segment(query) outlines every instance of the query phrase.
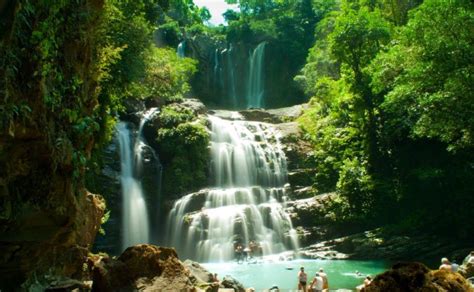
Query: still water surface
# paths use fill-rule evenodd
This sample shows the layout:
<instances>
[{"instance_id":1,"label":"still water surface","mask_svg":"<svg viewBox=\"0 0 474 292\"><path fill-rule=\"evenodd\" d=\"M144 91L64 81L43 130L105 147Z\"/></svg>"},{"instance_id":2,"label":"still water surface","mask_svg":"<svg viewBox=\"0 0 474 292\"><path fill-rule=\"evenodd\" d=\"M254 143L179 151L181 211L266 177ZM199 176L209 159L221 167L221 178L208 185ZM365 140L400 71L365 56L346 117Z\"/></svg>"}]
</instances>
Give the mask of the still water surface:
<instances>
[{"instance_id":1,"label":"still water surface","mask_svg":"<svg viewBox=\"0 0 474 292\"><path fill-rule=\"evenodd\" d=\"M257 262L249 263L245 262L239 264L235 262L229 263L207 263L202 265L212 273L217 273L220 281L225 275L229 275L240 281L246 287L253 287L258 291L277 286L282 290L295 290L297 286L297 274L301 266L305 267L309 283L313 278L315 273L322 267L328 275L330 290L345 289L353 290L357 286L362 283L366 275L375 275L384 271L389 268L390 264L384 261L325 260L295 260L291 261ZM360 275L355 274L358 271Z\"/></svg>"}]
</instances>

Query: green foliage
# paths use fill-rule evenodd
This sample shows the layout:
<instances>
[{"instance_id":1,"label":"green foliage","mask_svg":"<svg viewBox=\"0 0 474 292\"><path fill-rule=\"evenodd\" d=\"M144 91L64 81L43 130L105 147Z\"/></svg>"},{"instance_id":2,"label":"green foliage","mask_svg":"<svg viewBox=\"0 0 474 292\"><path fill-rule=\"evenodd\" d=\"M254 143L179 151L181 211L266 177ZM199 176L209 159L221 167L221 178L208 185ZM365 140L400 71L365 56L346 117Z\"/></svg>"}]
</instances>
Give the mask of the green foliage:
<instances>
[{"instance_id":1,"label":"green foliage","mask_svg":"<svg viewBox=\"0 0 474 292\"><path fill-rule=\"evenodd\" d=\"M317 28L317 42L311 50L305 67L296 79L312 97L310 107L298 121L314 146L313 162L318 171L314 184L318 191L337 190L342 200L335 203L333 213L341 215L342 220L377 220L381 222L388 216L407 228L407 223L426 226L437 225L435 232L446 232L450 229L458 235L467 236L460 223L470 217L463 211L456 214L452 210L464 210L461 205L473 207L474 201L469 193L468 177L472 177L473 119L474 109L472 104L474 45L472 34L474 7L470 1L448 1L428 0L415 9L420 1L342 1L338 9L326 15Z\"/></svg>"},{"instance_id":2,"label":"green foliage","mask_svg":"<svg viewBox=\"0 0 474 292\"><path fill-rule=\"evenodd\" d=\"M402 125L414 137L424 137L437 139L448 144L449 149L453 151L474 147L474 106L472 102L474 98L473 52L474 42L472 31L465 28L474 26L474 18L473 5L468 1L427 1L415 11L407 25L402 31L398 40L399 44L385 54L381 55L374 65L374 88L379 91L389 91L383 108L393 117L393 122Z\"/></svg>"},{"instance_id":3,"label":"green foliage","mask_svg":"<svg viewBox=\"0 0 474 292\"><path fill-rule=\"evenodd\" d=\"M96 28L101 16L100 7L88 7L83 0L74 3L64 1L47 4L28 1L16 7L9 5L12 10L10 23L3 27L8 29L2 36L0 47L0 93L2 101L0 105L0 131L14 139L18 134L26 129L37 130L37 137L43 137L50 155L51 170L63 169L67 173L71 172L77 184L82 184L82 174L84 170L85 162L90 154L90 145L99 133L96 107L98 100L97 84L106 76L114 55L107 47L103 47L98 44L100 33Z\"/></svg>"},{"instance_id":4,"label":"green foliage","mask_svg":"<svg viewBox=\"0 0 474 292\"><path fill-rule=\"evenodd\" d=\"M369 214L374 212L371 209L374 205L372 201L374 197L374 190L375 186L372 178L367 168L367 163L362 162L355 158L351 160L349 159L344 160L342 167L340 169L339 179L336 186L338 193L342 195L347 201L350 208L350 214L363 215L367 216Z\"/></svg>"},{"instance_id":5,"label":"green foliage","mask_svg":"<svg viewBox=\"0 0 474 292\"><path fill-rule=\"evenodd\" d=\"M106 235L106 233L104 229L103 230L103 225L110 219L110 215L111 211L109 210L107 210L104 214L101 219L101 226L98 232L100 233L98 234L104 235L102 236Z\"/></svg>"},{"instance_id":6,"label":"green foliage","mask_svg":"<svg viewBox=\"0 0 474 292\"><path fill-rule=\"evenodd\" d=\"M198 119L192 111L177 104L171 104L162 108L158 118L160 125L157 139L159 152L165 171L163 175L163 193L167 195L178 195L186 191L197 189L203 186L207 183L207 174L209 158L208 144L209 142L209 134L203 120Z\"/></svg>"},{"instance_id":7,"label":"green foliage","mask_svg":"<svg viewBox=\"0 0 474 292\"><path fill-rule=\"evenodd\" d=\"M187 58L179 58L173 49L165 48L159 48L151 47L146 59L147 67L145 73L145 77L139 84L138 91L132 96L143 99L157 99L164 102L169 102L181 100L186 93L190 90L189 80L196 71L197 60Z\"/></svg>"},{"instance_id":8,"label":"green foliage","mask_svg":"<svg viewBox=\"0 0 474 292\"><path fill-rule=\"evenodd\" d=\"M368 8L363 7L357 10L351 9L347 7L343 7L341 14L337 18L334 29L329 36L330 46L330 50L336 59L342 63L347 64L354 72L354 74L358 74L360 70L369 64L379 51L382 45L388 41L390 37L389 26L387 22L383 19L378 11L369 11Z\"/></svg>"},{"instance_id":9,"label":"green foliage","mask_svg":"<svg viewBox=\"0 0 474 292\"><path fill-rule=\"evenodd\" d=\"M170 45L177 46L180 41L181 38L182 40L182 35L180 27L178 21L173 20L167 17L167 21L159 27L160 31L161 31L164 42Z\"/></svg>"},{"instance_id":10,"label":"green foliage","mask_svg":"<svg viewBox=\"0 0 474 292\"><path fill-rule=\"evenodd\" d=\"M172 104L173 105L166 106L162 109L159 116L160 124L163 128L173 128L177 126L182 123L190 122L194 117L193 112L186 108L182 108Z\"/></svg>"},{"instance_id":11,"label":"green foliage","mask_svg":"<svg viewBox=\"0 0 474 292\"><path fill-rule=\"evenodd\" d=\"M362 120L353 118L355 117L353 112L354 104L353 94L350 92L349 87L342 79L335 81L328 78L325 78L320 80L317 86L317 92L318 96L313 98L310 103L311 107L299 119L307 138L314 144L313 162L318 170L315 179L317 189L321 192L332 191L339 179L339 173L345 160L363 155L363 134L361 131ZM351 148L346 146L351 144Z\"/></svg>"}]
</instances>

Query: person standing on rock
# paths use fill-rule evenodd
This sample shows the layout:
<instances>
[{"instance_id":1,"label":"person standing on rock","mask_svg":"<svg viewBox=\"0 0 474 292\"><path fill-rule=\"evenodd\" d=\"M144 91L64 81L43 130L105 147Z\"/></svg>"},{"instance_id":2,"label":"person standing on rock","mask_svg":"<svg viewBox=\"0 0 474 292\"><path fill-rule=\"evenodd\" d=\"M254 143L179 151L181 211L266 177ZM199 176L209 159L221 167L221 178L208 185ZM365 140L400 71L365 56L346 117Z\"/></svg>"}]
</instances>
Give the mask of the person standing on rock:
<instances>
[{"instance_id":1,"label":"person standing on rock","mask_svg":"<svg viewBox=\"0 0 474 292\"><path fill-rule=\"evenodd\" d=\"M329 290L328 279L327 275L324 271L323 268L320 268L319 271L319 275L323 280L323 291L327 291Z\"/></svg>"},{"instance_id":2,"label":"person standing on rock","mask_svg":"<svg viewBox=\"0 0 474 292\"><path fill-rule=\"evenodd\" d=\"M451 264L447 258L442 258L441 260L441 264L439 268L439 270L441 270L454 271L452 270L452 266Z\"/></svg>"},{"instance_id":3,"label":"person standing on rock","mask_svg":"<svg viewBox=\"0 0 474 292\"><path fill-rule=\"evenodd\" d=\"M459 268L459 266L454 259L453 262L451 264L452 270L453 272L457 272Z\"/></svg>"},{"instance_id":4,"label":"person standing on rock","mask_svg":"<svg viewBox=\"0 0 474 292\"><path fill-rule=\"evenodd\" d=\"M370 275L368 275L365 279L363 284L365 288L366 287L369 286L371 284L372 280L372 279Z\"/></svg>"},{"instance_id":5,"label":"person standing on rock","mask_svg":"<svg viewBox=\"0 0 474 292\"><path fill-rule=\"evenodd\" d=\"M302 290L305 292L307 292L307 275L304 270L304 267L300 267L300 271L298 273L298 290Z\"/></svg>"}]
</instances>

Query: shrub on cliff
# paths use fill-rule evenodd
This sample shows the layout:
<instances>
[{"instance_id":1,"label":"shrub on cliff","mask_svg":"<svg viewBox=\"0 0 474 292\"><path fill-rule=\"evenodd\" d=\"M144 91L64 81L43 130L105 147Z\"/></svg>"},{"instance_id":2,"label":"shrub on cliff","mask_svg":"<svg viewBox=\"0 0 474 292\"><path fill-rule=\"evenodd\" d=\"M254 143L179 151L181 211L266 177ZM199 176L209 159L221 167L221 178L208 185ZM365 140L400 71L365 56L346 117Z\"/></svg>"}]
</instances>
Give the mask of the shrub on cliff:
<instances>
[{"instance_id":1,"label":"shrub on cliff","mask_svg":"<svg viewBox=\"0 0 474 292\"><path fill-rule=\"evenodd\" d=\"M184 192L200 188L207 182L207 173L209 157L208 145L209 141L209 136L203 120L201 120L189 109L181 107L177 104L171 104L163 108L159 116L160 126L157 139L160 157L166 171L163 174L163 192L165 195L174 194L180 194Z\"/></svg>"}]
</instances>

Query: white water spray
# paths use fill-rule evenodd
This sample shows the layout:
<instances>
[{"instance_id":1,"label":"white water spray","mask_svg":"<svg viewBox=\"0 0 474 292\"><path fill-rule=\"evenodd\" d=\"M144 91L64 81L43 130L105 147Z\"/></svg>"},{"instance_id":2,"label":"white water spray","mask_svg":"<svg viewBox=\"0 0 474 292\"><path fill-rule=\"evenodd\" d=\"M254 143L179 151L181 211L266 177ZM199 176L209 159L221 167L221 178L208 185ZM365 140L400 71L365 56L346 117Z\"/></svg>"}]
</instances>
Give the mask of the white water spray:
<instances>
[{"instance_id":1,"label":"white water spray","mask_svg":"<svg viewBox=\"0 0 474 292\"><path fill-rule=\"evenodd\" d=\"M117 125L117 129L119 136L120 153L121 163L121 180L123 201L122 232L123 230L122 241L122 247L123 249L136 244L149 242L149 229L148 214L142 188L140 182L135 179L133 175L134 165L134 161L131 150L131 133L126 124L121 122Z\"/></svg>"},{"instance_id":2,"label":"white water spray","mask_svg":"<svg viewBox=\"0 0 474 292\"><path fill-rule=\"evenodd\" d=\"M270 125L256 122L236 121L228 121L212 116L208 116L211 123L211 155L214 184L214 188L185 196L176 202L170 214L168 224L173 245L178 247L183 255L203 261L223 261L233 259L236 242L245 245L252 241L258 243L264 255L273 254L297 248L296 233L292 226L291 220L282 207L285 197L287 177L286 159L276 134Z\"/></svg>"}]
</instances>

